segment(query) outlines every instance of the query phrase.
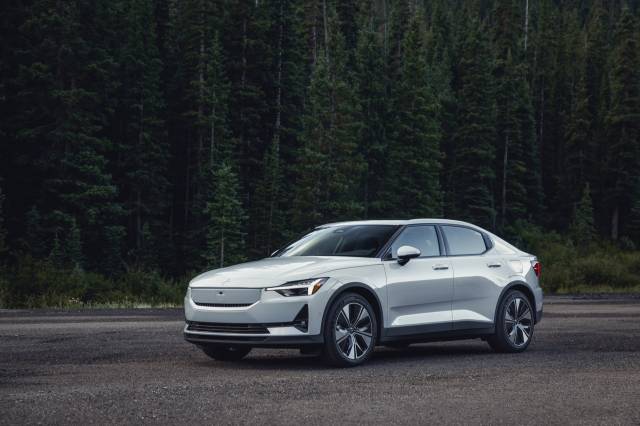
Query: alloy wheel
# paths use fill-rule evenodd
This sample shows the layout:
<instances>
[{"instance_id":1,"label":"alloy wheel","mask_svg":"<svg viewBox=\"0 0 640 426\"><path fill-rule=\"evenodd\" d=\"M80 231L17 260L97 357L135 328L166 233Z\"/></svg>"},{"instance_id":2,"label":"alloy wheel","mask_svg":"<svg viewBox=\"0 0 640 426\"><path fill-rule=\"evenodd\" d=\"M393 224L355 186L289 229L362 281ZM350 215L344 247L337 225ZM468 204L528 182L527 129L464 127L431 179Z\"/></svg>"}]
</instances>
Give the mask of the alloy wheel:
<instances>
[{"instance_id":1,"label":"alloy wheel","mask_svg":"<svg viewBox=\"0 0 640 426\"><path fill-rule=\"evenodd\" d=\"M344 357L352 360L356 360L364 356L370 348L373 339L371 314L366 307L356 302L352 302L347 304L338 312L335 324L335 339L337 347Z\"/></svg>"},{"instance_id":2,"label":"alloy wheel","mask_svg":"<svg viewBox=\"0 0 640 426\"><path fill-rule=\"evenodd\" d=\"M519 297L515 297L507 306L504 318L504 323L505 331L510 341L514 346L519 347L526 345L531 337L533 319L531 309L526 301Z\"/></svg>"}]
</instances>

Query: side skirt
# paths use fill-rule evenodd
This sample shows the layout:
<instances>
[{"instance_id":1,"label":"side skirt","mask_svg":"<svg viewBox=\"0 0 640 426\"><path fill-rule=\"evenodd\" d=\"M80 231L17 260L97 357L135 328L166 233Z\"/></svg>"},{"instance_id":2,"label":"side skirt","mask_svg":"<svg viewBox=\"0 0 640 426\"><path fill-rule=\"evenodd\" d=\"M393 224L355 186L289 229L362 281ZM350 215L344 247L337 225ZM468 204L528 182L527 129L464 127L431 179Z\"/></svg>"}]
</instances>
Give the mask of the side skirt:
<instances>
[{"instance_id":1,"label":"side skirt","mask_svg":"<svg viewBox=\"0 0 640 426\"><path fill-rule=\"evenodd\" d=\"M383 328L381 337L379 343L382 344L394 342L424 342L456 340L479 338L496 333L493 325L487 326L488 323L468 321L454 324L444 323L401 327Z\"/></svg>"}]
</instances>

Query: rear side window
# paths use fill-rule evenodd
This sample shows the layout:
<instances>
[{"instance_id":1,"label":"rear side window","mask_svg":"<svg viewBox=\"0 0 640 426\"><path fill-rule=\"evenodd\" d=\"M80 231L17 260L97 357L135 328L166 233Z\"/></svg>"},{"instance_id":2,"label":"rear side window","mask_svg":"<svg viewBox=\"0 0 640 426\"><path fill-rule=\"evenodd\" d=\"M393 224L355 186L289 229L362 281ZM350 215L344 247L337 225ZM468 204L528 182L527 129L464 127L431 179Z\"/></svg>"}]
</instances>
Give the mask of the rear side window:
<instances>
[{"instance_id":1,"label":"rear side window","mask_svg":"<svg viewBox=\"0 0 640 426\"><path fill-rule=\"evenodd\" d=\"M397 252L398 248L405 245L414 247L419 249L421 253L421 257L439 256L440 252L437 234L434 226L430 225L422 225L420 226L410 226L404 229L400 236L396 239L392 245L392 254L393 258L397 258Z\"/></svg>"},{"instance_id":2,"label":"rear side window","mask_svg":"<svg viewBox=\"0 0 640 426\"><path fill-rule=\"evenodd\" d=\"M475 255L484 253L487 249L484 239L481 233L472 229L458 226L441 226L448 243L450 255Z\"/></svg>"}]
</instances>

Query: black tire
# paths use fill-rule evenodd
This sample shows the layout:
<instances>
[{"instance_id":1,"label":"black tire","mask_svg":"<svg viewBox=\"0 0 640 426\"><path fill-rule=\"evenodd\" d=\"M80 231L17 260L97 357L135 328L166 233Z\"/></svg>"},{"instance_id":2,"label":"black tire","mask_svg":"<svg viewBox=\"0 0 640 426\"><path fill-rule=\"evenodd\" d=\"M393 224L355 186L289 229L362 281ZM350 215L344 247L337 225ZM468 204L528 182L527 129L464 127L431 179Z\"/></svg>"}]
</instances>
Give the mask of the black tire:
<instances>
[{"instance_id":1,"label":"black tire","mask_svg":"<svg viewBox=\"0 0 640 426\"><path fill-rule=\"evenodd\" d=\"M245 357L251 350L251 347L240 346L236 346L230 345L231 346L221 345L207 345L201 347L204 353L211 358L221 361L238 361Z\"/></svg>"},{"instance_id":2,"label":"black tire","mask_svg":"<svg viewBox=\"0 0 640 426\"><path fill-rule=\"evenodd\" d=\"M495 334L487 337L487 341L492 348L497 352L510 353L517 353L526 350L532 340L534 331L535 314L529 298L523 293L516 290L512 290L507 293L502 300L498 309L497 314L495 328Z\"/></svg>"},{"instance_id":3,"label":"black tire","mask_svg":"<svg viewBox=\"0 0 640 426\"><path fill-rule=\"evenodd\" d=\"M337 298L330 307L324 321L324 333L323 358L328 364L339 367L352 367L360 365L371 358L377 341L377 321L375 310L365 298L355 293L347 292ZM360 317L356 310L358 305L366 310L366 317ZM355 324L350 324L346 328L347 316L354 317ZM344 314L343 308L347 307L348 314ZM353 353L353 358L349 357ZM362 350L365 345L366 349Z\"/></svg>"}]
</instances>

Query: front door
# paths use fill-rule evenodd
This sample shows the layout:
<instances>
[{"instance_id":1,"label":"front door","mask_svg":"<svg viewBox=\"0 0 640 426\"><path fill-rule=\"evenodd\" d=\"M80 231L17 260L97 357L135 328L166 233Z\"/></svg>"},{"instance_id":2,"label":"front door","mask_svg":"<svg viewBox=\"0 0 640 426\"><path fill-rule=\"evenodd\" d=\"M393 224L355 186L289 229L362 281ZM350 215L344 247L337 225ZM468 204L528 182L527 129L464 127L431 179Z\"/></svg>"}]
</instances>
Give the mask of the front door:
<instances>
[{"instance_id":1,"label":"front door","mask_svg":"<svg viewBox=\"0 0 640 426\"><path fill-rule=\"evenodd\" d=\"M386 334L392 336L419 334L430 332L451 330L452 324L453 270L449 260L442 255L442 249L435 225L413 225L407 227L392 245L390 258L386 258L384 262L387 279L388 312L386 316ZM416 247L421 251L420 257L412 259L404 265L397 263L397 249L405 245Z\"/></svg>"}]
</instances>

